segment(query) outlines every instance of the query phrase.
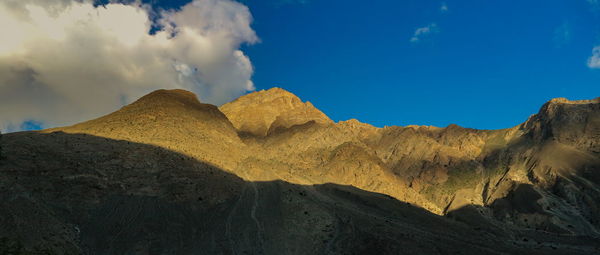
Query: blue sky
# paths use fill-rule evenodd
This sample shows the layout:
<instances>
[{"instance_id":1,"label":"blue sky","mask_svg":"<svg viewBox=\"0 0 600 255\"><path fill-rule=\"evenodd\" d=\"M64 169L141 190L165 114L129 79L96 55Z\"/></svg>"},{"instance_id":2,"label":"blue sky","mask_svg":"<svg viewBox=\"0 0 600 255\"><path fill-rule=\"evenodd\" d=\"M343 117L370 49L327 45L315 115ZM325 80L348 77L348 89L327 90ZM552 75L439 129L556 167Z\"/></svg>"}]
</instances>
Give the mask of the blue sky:
<instances>
[{"instance_id":1,"label":"blue sky","mask_svg":"<svg viewBox=\"0 0 600 255\"><path fill-rule=\"evenodd\" d=\"M197 0L194 6L190 0L142 0L153 7L150 16L155 23L152 35L146 33L147 16L139 15L140 9L111 6L92 10L84 5L79 10L94 19L78 20L83 15L61 8L62 17L72 22L64 28L55 16L48 18L55 27L52 36L44 31L46 25L27 24L31 19L20 20L16 15L10 21L21 26L39 26L31 37L14 39L10 36L0 39L0 73L6 72L9 76L0 76L0 109L21 109L17 111L0 111L0 127L9 130L35 129L71 124L106 114L150 91L159 88L187 88L197 93L202 101L219 104L252 89L284 88L309 101L336 121L354 118L381 127L387 125L423 125L446 126L452 123L467 127L486 129L508 128L523 122L551 98L588 99L600 96L600 0L495 1L467 0L432 1L414 0L239 0L245 7L229 0ZM166 42L153 32L175 31L176 26L187 28ZM160 10L171 10L163 14L173 27L158 27ZM86 27L76 34L71 28L83 23ZM57 8L39 1L39 6L51 11ZM26 38L43 38L26 44L17 41ZM20 37L20 28L16 26L9 33ZM123 19L118 23L102 23L113 19ZM12 9L0 9L8 17ZM219 45L219 51L215 54L211 45ZM7 54L27 51L29 55ZM115 0L119 2L136 3L132 0ZM100 0L98 4L106 4L110 0ZM250 14L253 20L248 27Z\"/></svg>"},{"instance_id":2,"label":"blue sky","mask_svg":"<svg viewBox=\"0 0 600 255\"><path fill-rule=\"evenodd\" d=\"M280 86L313 103L336 121L354 118L378 126L411 124L445 126L451 123L473 128L492 129L511 127L524 121L531 114L536 113L541 105L551 98L588 99L600 96L600 71L589 68L587 64L592 48L600 43L600 15L588 1L417 1L358 1L314 0L301 4L274 5L263 1L245 1L254 16L254 28L261 39L261 43L244 48L255 66L254 81L258 89ZM411 41L417 29L430 26L429 32Z\"/></svg>"}]
</instances>

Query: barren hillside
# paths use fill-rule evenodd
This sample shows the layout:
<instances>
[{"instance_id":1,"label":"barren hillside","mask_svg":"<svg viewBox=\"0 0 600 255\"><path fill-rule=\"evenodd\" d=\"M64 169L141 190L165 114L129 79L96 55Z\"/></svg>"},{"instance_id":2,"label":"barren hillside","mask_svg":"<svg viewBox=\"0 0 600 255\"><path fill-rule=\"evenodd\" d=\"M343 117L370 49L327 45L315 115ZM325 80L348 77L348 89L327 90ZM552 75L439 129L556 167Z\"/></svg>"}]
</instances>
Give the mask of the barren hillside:
<instances>
[{"instance_id":1,"label":"barren hillside","mask_svg":"<svg viewBox=\"0 0 600 255\"><path fill-rule=\"evenodd\" d=\"M58 254L592 254L600 252L600 99L576 101L552 99L521 125L503 130L475 130L452 125L444 128L419 126L377 128L354 120L335 123L311 104L282 89L274 88L249 94L220 107L200 103L194 94L180 90L161 90L153 92L109 115L71 126L38 131L4 134L2 141L4 158L0 159L0 236L13 243L20 242L28 250L48 250Z\"/></svg>"}]
</instances>

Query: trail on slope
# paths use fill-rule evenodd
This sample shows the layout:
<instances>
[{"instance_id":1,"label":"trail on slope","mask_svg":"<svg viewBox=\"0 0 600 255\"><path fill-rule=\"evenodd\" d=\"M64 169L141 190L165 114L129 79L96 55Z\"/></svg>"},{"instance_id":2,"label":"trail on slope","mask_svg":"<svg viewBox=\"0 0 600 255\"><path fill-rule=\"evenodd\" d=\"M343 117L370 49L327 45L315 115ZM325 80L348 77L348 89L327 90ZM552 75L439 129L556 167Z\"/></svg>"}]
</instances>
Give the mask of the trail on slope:
<instances>
[{"instance_id":1,"label":"trail on slope","mask_svg":"<svg viewBox=\"0 0 600 255\"><path fill-rule=\"evenodd\" d=\"M231 220L233 216L233 215L237 210L242 199L246 191L245 190L247 189L243 189L238 199L234 205L226 219L225 228L225 235L227 236L232 254L237 254L235 250L235 243L232 238L231 235Z\"/></svg>"},{"instance_id":2,"label":"trail on slope","mask_svg":"<svg viewBox=\"0 0 600 255\"><path fill-rule=\"evenodd\" d=\"M257 217L256 213L259 206L259 197L260 195L259 190L255 182L251 181L247 172L243 169L240 169L236 172L240 173L241 177L245 179L246 185L234 207L230 213L227 219L226 226L226 235L228 236L231 247L234 255L236 253L234 247L235 247L234 242L231 236L231 223L233 215L239 206L243 199L242 198L246 193L249 186L252 190L253 198L252 205L250 209L249 215L256 227L257 246L257 250L261 251L263 250L264 236L263 229L261 224Z\"/></svg>"},{"instance_id":3,"label":"trail on slope","mask_svg":"<svg viewBox=\"0 0 600 255\"><path fill-rule=\"evenodd\" d=\"M258 188L257 188L255 183L254 182L250 182L250 186L251 186L254 192L254 202L251 209L250 215L253 221L255 222L257 230L258 243L261 248L263 243L262 231L263 231L260 223L256 216L256 211L258 207L259 203L258 204L259 193Z\"/></svg>"}]
</instances>

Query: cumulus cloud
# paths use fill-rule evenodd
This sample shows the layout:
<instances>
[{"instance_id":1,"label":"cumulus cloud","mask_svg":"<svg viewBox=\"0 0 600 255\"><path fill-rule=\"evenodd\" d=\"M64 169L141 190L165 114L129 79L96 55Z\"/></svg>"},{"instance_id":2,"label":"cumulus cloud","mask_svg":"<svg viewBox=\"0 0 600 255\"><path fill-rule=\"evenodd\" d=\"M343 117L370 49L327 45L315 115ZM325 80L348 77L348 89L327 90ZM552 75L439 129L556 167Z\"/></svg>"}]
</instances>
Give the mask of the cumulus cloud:
<instances>
[{"instance_id":1,"label":"cumulus cloud","mask_svg":"<svg viewBox=\"0 0 600 255\"><path fill-rule=\"evenodd\" d=\"M600 46L597 46L593 48L592 52L592 56L588 58L588 60L587 64L589 68L598 69L600 69Z\"/></svg>"},{"instance_id":2,"label":"cumulus cloud","mask_svg":"<svg viewBox=\"0 0 600 255\"><path fill-rule=\"evenodd\" d=\"M420 27L416 29L413 35L410 39L410 42L415 43L419 42L423 39L422 38L427 36L433 33L437 33L438 32L438 28L435 22L430 24L424 27Z\"/></svg>"},{"instance_id":3,"label":"cumulus cloud","mask_svg":"<svg viewBox=\"0 0 600 255\"><path fill-rule=\"evenodd\" d=\"M193 91L199 95L201 101L216 104L224 103L254 88L252 81L253 67L248 57L239 49L241 44L257 42L258 38L250 25L252 18L247 6L231 0L196 0L177 10L161 11L155 24L149 17L150 13L149 7L135 2L129 5L116 3L98 6L88 1L48 0L5 0L0 3L0 30L3 34L0 38L0 128L11 131L21 129L24 123L43 123L45 127L70 124L111 112L153 90L163 88L181 88ZM152 25L161 29L150 34Z\"/></svg>"}]
</instances>

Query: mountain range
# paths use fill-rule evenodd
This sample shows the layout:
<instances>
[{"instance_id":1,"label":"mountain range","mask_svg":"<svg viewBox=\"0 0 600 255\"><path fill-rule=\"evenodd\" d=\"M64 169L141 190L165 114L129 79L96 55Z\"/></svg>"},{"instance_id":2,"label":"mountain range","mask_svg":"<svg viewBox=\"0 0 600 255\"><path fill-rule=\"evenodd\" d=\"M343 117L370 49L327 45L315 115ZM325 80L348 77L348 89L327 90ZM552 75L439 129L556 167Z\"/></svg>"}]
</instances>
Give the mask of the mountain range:
<instances>
[{"instance_id":1,"label":"mountain range","mask_svg":"<svg viewBox=\"0 0 600 255\"><path fill-rule=\"evenodd\" d=\"M480 130L451 125L443 128L430 126L392 126L380 128L354 120L335 122L310 103L281 88L274 88L248 94L219 107L199 102L196 95L184 90L157 90L111 114L70 126L34 131L3 134L0 164L0 250L16 249L28 254L525 254L600 254L600 99L571 101L563 98L551 99L519 126L498 130Z\"/></svg>"}]
</instances>

